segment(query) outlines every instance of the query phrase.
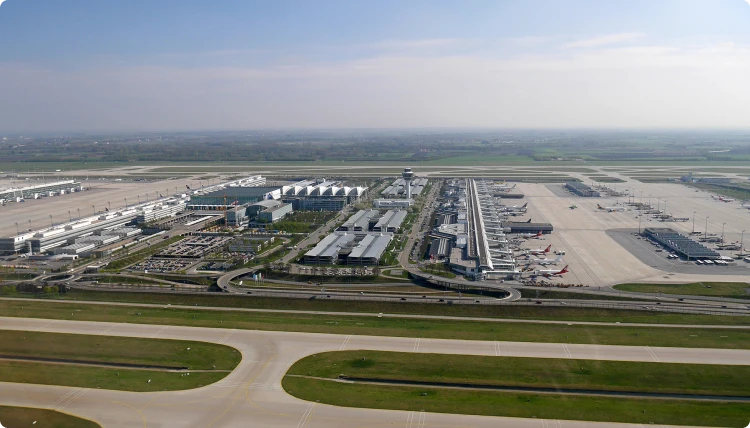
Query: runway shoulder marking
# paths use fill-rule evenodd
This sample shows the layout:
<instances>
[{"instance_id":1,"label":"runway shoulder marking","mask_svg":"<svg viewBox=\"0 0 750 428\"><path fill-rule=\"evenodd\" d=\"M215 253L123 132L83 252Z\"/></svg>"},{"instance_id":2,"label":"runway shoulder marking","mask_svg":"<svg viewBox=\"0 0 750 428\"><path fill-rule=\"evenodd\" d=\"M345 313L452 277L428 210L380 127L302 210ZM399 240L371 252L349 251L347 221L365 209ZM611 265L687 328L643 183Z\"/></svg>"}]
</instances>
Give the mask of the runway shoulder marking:
<instances>
[{"instance_id":1,"label":"runway shoulder marking","mask_svg":"<svg viewBox=\"0 0 750 428\"><path fill-rule=\"evenodd\" d=\"M61 411L66 407L71 404L77 399L88 391L88 388L75 388L70 391L61 397L50 406L50 410Z\"/></svg>"},{"instance_id":2,"label":"runway shoulder marking","mask_svg":"<svg viewBox=\"0 0 750 428\"><path fill-rule=\"evenodd\" d=\"M412 411L407 412L407 419L405 427L408 428L421 428L425 427L426 421L426 413L423 411L418 412Z\"/></svg>"},{"instance_id":3,"label":"runway shoulder marking","mask_svg":"<svg viewBox=\"0 0 750 428\"><path fill-rule=\"evenodd\" d=\"M655 362L660 362L660 360L656 355L650 346L645 346L646 349Z\"/></svg>"},{"instance_id":4,"label":"runway shoulder marking","mask_svg":"<svg viewBox=\"0 0 750 428\"><path fill-rule=\"evenodd\" d=\"M562 346L565 353L566 357L571 359L573 358L569 348L567 344L563 343Z\"/></svg>"},{"instance_id":5,"label":"runway shoulder marking","mask_svg":"<svg viewBox=\"0 0 750 428\"><path fill-rule=\"evenodd\" d=\"M99 335L105 335L107 334L117 326L115 325L113 325L99 333Z\"/></svg>"},{"instance_id":6,"label":"runway shoulder marking","mask_svg":"<svg viewBox=\"0 0 750 428\"><path fill-rule=\"evenodd\" d=\"M158 331L151 335L151 338L157 338L158 336L169 328L169 326L162 326Z\"/></svg>"},{"instance_id":7,"label":"runway shoulder marking","mask_svg":"<svg viewBox=\"0 0 750 428\"><path fill-rule=\"evenodd\" d=\"M416 338L415 341L413 349L413 352L419 352L419 349L421 338Z\"/></svg>"},{"instance_id":8,"label":"runway shoulder marking","mask_svg":"<svg viewBox=\"0 0 750 428\"><path fill-rule=\"evenodd\" d=\"M314 407L316 403L310 403L303 414L299 421L297 425L297 428L303 428L306 426L309 419L313 411Z\"/></svg>"},{"instance_id":9,"label":"runway shoulder marking","mask_svg":"<svg viewBox=\"0 0 750 428\"><path fill-rule=\"evenodd\" d=\"M41 331L49 326L55 322L55 320L51 320L53 321L48 322L41 326L34 329L34 331Z\"/></svg>"},{"instance_id":10,"label":"runway shoulder marking","mask_svg":"<svg viewBox=\"0 0 750 428\"><path fill-rule=\"evenodd\" d=\"M348 335L344 340L339 349L339 351L344 351L348 345L352 337L352 335Z\"/></svg>"},{"instance_id":11,"label":"runway shoulder marking","mask_svg":"<svg viewBox=\"0 0 750 428\"><path fill-rule=\"evenodd\" d=\"M220 344L224 344L235 332L237 330L233 328L233 329L226 334L218 343Z\"/></svg>"}]
</instances>

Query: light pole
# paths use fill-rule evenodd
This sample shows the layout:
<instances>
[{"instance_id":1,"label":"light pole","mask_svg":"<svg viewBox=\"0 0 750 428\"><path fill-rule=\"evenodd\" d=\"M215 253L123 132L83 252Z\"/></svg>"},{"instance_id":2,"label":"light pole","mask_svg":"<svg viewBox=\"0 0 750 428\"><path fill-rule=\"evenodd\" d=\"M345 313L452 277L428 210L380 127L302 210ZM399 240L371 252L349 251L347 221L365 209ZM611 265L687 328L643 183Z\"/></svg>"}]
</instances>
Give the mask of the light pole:
<instances>
[{"instance_id":1,"label":"light pole","mask_svg":"<svg viewBox=\"0 0 750 428\"><path fill-rule=\"evenodd\" d=\"M95 205L92 205L92 210L94 215L96 214Z\"/></svg>"},{"instance_id":2,"label":"light pole","mask_svg":"<svg viewBox=\"0 0 750 428\"><path fill-rule=\"evenodd\" d=\"M642 214L639 214L638 217L639 219L639 223L638 230L639 236L641 233L641 222Z\"/></svg>"},{"instance_id":3,"label":"light pole","mask_svg":"<svg viewBox=\"0 0 750 428\"><path fill-rule=\"evenodd\" d=\"M127 210L128 205L127 202L127 198L124 198L125 202L125 207Z\"/></svg>"},{"instance_id":4,"label":"light pole","mask_svg":"<svg viewBox=\"0 0 750 428\"><path fill-rule=\"evenodd\" d=\"M17 235L20 235L19 227L18 226L18 222L15 222L15 224L17 231Z\"/></svg>"},{"instance_id":5,"label":"light pole","mask_svg":"<svg viewBox=\"0 0 750 428\"><path fill-rule=\"evenodd\" d=\"M660 208L660 198L657 198L657 212L658 210L660 214L661 213Z\"/></svg>"},{"instance_id":6,"label":"light pole","mask_svg":"<svg viewBox=\"0 0 750 428\"><path fill-rule=\"evenodd\" d=\"M80 221L81 216L80 212L80 208L77 208L78 214L78 218Z\"/></svg>"},{"instance_id":7,"label":"light pole","mask_svg":"<svg viewBox=\"0 0 750 428\"><path fill-rule=\"evenodd\" d=\"M28 220L29 226L29 231L31 231L31 220L30 219Z\"/></svg>"},{"instance_id":8,"label":"light pole","mask_svg":"<svg viewBox=\"0 0 750 428\"><path fill-rule=\"evenodd\" d=\"M108 206L108 209L111 210L111 202L109 201L107 202Z\"/></svg>"},{"instance_id":9,"label":"light pole","mask_svg":"<svg viewBox=\"0 0 750 428\"><path fill-rule=\"evenodd\" d=\"M68 210L69 218L69 222L72 222L71 212L72 211Z\"/></svg>"},{"instance_id":10,"label":"light pole","mask_svg":"<svg viewBox=\"0 0 750 428\"><path fill-rule=\"evenodd\" d=\"M693 223L692 230L692 234L695 234L695 216L696 212L693 212L692 225Z\"/></svg>"},{"instance_id":11,"label":"light pole","mask_svg":"<svg viewBox=\"0 0 750 428\"><path fill-rule=\"evenodd\" d=\"M50 213L49 218L50 216L51 227L55 226L54 225L52 220L52 216Z\"/></svg>"},{"instance_id":12,"label":"light pole","mask_svg":"<svg viewBox=\"0 0 750 428\"><path fill-rule=\"evenodd\" d=\"M667 200L665 200L665 204L664 213L665 215L668 214L667 211Z\"/></svg>"},{"instance_id":13,"label":"light pole","mask_svg":"<svg viewBox=\"0 0 750 428\"><path fill-rule=\"evenodd\" d=\"M727 223L722 223L722 227L721 240L722 244L724 241L724 234L725 224Z\"/></svg>"},{"instance_id":14,"label":"light pole","mask_svg":"<svg viewBox=\"0 0 750 428\"><path fill-rule=\"evenodd\" d=\"M741 232L740 251L740 257L742 257L744 253L744 234L745 230L742 230Z\"/></svg>"},{"instance_id":15,"label":"light pole","mask_svg":"<svg viewBox=\"0 0 750 428\"><path fill-rule=\"evenodd\" d=\"M707 225L709 217L710 216L706 216L705 229L704 235L704 239L707 239Z\"/></svg>"}]
</instances>

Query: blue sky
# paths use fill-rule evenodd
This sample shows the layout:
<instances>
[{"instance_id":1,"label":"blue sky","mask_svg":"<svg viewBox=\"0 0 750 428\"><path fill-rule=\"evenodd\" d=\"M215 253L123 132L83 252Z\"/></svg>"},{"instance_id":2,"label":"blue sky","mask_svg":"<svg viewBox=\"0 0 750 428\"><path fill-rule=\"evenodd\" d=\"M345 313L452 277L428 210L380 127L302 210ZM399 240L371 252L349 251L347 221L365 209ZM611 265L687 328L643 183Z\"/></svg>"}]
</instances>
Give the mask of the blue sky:
<instances>
[{"instance_id":1,"label":"blue sky","mask_svg":"<svg viewBox=\"0 0 750 428\"><path fill-rule=\"evenodd\" d=\"M744 0L434 1L345 1L6 0L0 7L0 131L20 131L296 128L468 127L748 127L745 111L750 100L750 3Z\"/></svg>"}]
</instances>

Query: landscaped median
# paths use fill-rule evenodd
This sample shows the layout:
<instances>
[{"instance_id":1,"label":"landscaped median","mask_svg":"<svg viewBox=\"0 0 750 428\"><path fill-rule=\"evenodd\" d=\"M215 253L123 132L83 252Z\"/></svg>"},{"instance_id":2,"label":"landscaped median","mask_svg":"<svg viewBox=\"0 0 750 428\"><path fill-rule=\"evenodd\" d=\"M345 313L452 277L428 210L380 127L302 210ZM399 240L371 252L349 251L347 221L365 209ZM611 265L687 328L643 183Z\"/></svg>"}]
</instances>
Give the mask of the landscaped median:
<instances>
[{"instance_id":1,"label":"landscaped median","mask_svg":"<svg viewBox=\"0 0 750 428\"><path fill-rule=\"evenodd\" d=\"M51 410L45 409L23 407L7 406L0 406L0 424L9 428L34 426L37 421L41 422L40 427L71 428L100 428L100 425L91 421Z\"/></svg>"},{"instance_id":2,"label":"landscaped median","mask_svg":"<svg viewBox=\"0 0 750 428\"><path fill-rule=\"evenodd\" d=\"M227 376L241 361L241 353L229 346L193 341L87 335L0 330L0 381L133 391L155 391L191 389L216 382Z\"/></svg>"},{"instance_id":3,"label":"landscaped median","mask_svg":"<svg viewBox=\"0 0 750 428\"><path fill-rule=\"evenodd\" d=\"M287 392L302 399L341 406L531 418L710 426L745 426L750 409L750 367L561 359L521 358L363 351L343 351L312 355L297 362L289 370L281 383Z\"/></svg>"}]
</instances>

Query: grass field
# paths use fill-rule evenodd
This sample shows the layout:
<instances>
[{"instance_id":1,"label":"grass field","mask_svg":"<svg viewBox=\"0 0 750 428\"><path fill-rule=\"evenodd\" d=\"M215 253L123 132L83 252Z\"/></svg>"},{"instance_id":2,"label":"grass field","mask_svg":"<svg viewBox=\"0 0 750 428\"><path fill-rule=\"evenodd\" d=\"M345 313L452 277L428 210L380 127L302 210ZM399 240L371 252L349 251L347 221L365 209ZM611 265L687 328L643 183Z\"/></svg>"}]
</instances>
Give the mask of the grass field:
<instances>
[{"instance_id":1,"label":"grass field","mask_svg":"<svg viewBox=\"0 0 750 428\"><path fill-rule=\"evenodd\" d=\"M388 302L366 301L346 301L319 299L291 299L268 297L235 296L223 294L171 294L140 292L113 292L73 289L60 298L67 300L82 300L139 303L172 304L257 309L268 309L314 311L380 313L499 318L610 322L683 324L722 325L750 325L750 317L732 317L708 315L671 314L647 311L638 311L585 308L541 307L493 305L461 305L427 304L393 301ZM435 289L424 288L425 292Z\"/></svg>"},{"instance_id":2,"label":"grass field","mask_svg":"<svg viewBox=\"0 0 750 428\"><path fill-rule=\"evenodd\" d=\"M41 421L40 428L44 427L65 428L100 428L100 425L91 421L51 410L45 409L23 407L5 406L0 406L0 421L4 426L9 428L22 427L29 427L33 426L35 421Z\"/></svg>"},{"instance_id":3,"label":"grass field","mask_svg":"<svg viewBox=\"0 0 750 428\"><path fill-rule=\"evenodd\" d=\"M732 366L684 364L537 358L524 358L434 354L419 354L419 364L414 364L415 357L413 353L370 351L342 351L315 354L297 361L286 374L335 379L341 374L354 378L476 385L572 389L603 391L617 391L724 396L750 396L750 390L746 386L750 381L750 366Z\"/></svg>"},{"instance_id":4,"label":"grass field","mask_svg":"<svg viewBox=\"0 0 750 428\"><path fill-rule=\"evenodd\" d=\"M247 329L273 331L286 331L402 337L436 338L474 340L596 344L739 349L750 349L750 329L674 328L586 325L517 323L398 318L369 316L325 315L317 313L252 313L240 311L220 311L167 307L154 308L81 304L43 301L33 302L8 299L0 299L0 313L9 317L24 317L86 321L99 321L165 325Z\"/></svg>"},{"instance_id":5,"label":"grass field","mask_svg":"<svg viewBox=\"0 0 750 428\"><path fill-rule=\"evenodd\" d=\"M427 412L517 417L542 419L623 422L646 424L665 424L705 426L745 427L750 409L750 404L742 403L707 402L688 400L653 400L547 394L492 392L431 388L350 384L314 379L286 376L281 384L288 393L302 399L340 406Z\"/></svg>"},{"instance_id":6,"label":"grass field","mask_svg":"<svg viewBox=\"0 0 750 428\"><path fill-rule=\"evenodd\" d=\"M613 288L624 291L648 293L656 293L703 296L725 297L750 299L750 295L747 291L750 287L749 283L723 282L697 282L699 283L677 284L642 284L632 283L615 285Z\"/></svg>"},{"instance_id":7,"label":"grass field","mask_svg":"<svg viewBox=\"0 0 750 428\"><path fill-rule=\"evenodd\" d=\"M200 342L138 338L0 330L0 381L45 384L134 391L152 391L189 389L213 383L223 378L240 363L241 355L237 350L227 346ZM169 369L199 370L188 376L184 376ZM56 361L32 361L27 359L40 357L49 358Z\"/></svg>"},{"instance_id":8,"label":"grass field","mask_svg":"<svg viewBox=\"0 0 750 428\"><path fill-rule=\"evenodd\" d=\"M473 317L578 321L644 323L717 325L750 325L750 317L672 314L646 311L635 311L585 308L579 308L484 305L460 305L428 304L394 301L388 302L366 301L345 301L321 299L293 299L266 297L235 296L217 293L197 294L172 294L141 292L114 292L74 289L60 297L66 300L82 300L112 302L142 303L258 309L313 311L379 313Z\"/></svg>"}]
</instances>

